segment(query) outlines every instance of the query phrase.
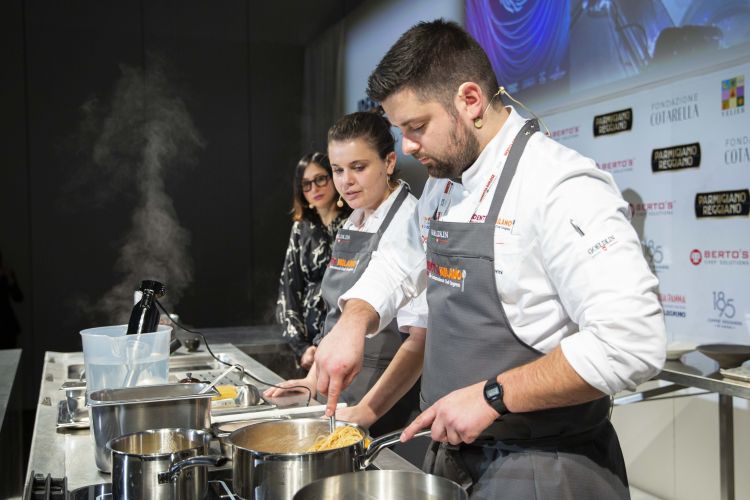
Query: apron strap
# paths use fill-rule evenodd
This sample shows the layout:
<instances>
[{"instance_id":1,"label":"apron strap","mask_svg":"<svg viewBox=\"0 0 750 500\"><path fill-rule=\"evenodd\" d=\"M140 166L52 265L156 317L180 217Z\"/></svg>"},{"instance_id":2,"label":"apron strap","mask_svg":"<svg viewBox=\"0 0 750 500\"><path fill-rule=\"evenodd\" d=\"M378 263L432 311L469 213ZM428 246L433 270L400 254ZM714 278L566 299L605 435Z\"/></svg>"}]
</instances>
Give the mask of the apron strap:
<instances>
[{"instance_id":1,"label":"apron strap","mask_svg":"<svg viewBox=\"0 0 750 500\"><path fill-rule=\"evenodd\" d=\"M514 139L509 153L504 165L493 199L492 203L485 219L484 224L490 224L495 225L499 212L504 200L511 182L514 176L520 158L530 137L539 130L539 125L537 119L532 119L527 121Z\"/></svg>"},{"instance_id":2,"label":"apron strap","mask_svg":"<svg viewBox=\"0 0 750 500\"><path fill-rule=\"evenodd\" d=\"M409 194L409 190L408 186L404 183L401 190L397 196L385 217L377 232L378 241L380 239L392 220L402 204Z\"/></svg>"}]
</instances>

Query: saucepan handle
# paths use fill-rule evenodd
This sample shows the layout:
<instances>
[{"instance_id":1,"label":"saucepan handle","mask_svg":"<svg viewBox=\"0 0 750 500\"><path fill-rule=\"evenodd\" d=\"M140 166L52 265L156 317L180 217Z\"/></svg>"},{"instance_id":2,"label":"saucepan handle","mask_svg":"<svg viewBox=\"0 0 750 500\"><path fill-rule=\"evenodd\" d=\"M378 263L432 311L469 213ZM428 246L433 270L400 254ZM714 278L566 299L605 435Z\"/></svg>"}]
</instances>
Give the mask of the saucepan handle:
<instances>
[{"instance_id":1,"label":"saucepan handle","mask_svg":"<svg viewBox=\"0 0 750 500\"><path fill-rule=\"evenodd\" d=\"M170 466L169 470L158 474L158 480L159 484L163 484L168 483L176 478L183 469L192 467L203 466L220 466L225 464L229 459L226 457L218 455L213 455L209 456L198 456L189 458L175 463Z\"/></svg>"},{"instance_id":2,"label":"saucepan handle","mask_svg":"<svg viewBox=\"0 0 750 500\"><path fill-rule=\"evenodd\" d=\"M363 470L370 466L373 461L381 450L387 447L389 447L400 442L400 436L404 429L400 429L383 435L373 440L359 460L359 467ZM430 429L425 429L416 433L414 437L428 436L432 433Z\"/></svg>"}]
</instances>

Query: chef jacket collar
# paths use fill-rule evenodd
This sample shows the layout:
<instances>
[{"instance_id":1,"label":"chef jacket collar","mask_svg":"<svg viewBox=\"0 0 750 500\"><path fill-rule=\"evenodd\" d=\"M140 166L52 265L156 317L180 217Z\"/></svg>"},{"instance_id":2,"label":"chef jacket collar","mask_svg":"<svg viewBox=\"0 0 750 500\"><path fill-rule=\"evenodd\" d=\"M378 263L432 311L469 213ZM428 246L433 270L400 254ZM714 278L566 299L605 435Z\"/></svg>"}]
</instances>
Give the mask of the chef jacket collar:
<instances>
[{"instance_id":1,"label":"chef jacket collar","mask_svg":"<svg viewBox=\"0 0 750 500\"><path fill-rule=\"evenodd\" d=\"M386 216L400 190L403 189L406 183L402 180L398 179L399 186L388 196L368 218L365 218L365 211L362 209L355 209L349 217L350 222L356 227L359 228L363 227L367 220L371 218L374 220L381 220Z\"/></svg>"},{"instance_id":2,"label":"chef jacket collar","mask_svg":"<svg viewBox=\"0 0 750 500\"><path fill-rule=\"evenodd\" d=\"M507 157L506 153L519 130L524 126L525 119L516 112L512 106L505 106L509 111L509 115L502 127L487 145L473 164L463 172L461 182L466 190L470 192L484 189L488 176L492 173L499 175ZM499 170L495 170L499 164Z\"/></svg>"}]
</instances>

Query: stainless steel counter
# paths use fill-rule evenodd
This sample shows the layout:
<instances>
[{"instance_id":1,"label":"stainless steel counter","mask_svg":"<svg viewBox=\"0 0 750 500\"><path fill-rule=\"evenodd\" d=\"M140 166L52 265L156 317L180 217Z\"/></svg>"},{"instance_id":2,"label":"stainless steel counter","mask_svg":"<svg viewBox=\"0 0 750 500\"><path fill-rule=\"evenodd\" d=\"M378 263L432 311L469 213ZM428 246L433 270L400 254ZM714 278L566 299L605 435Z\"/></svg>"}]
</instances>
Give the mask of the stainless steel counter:
<instances>
[{"instance_id":1,"label":"stainless steel counter","mask_svg":"<svg viewBox=\"0 0 750 500\"><path fill-rule=\"evenodd\" d=\"M23 379L18 375L22 349L1 349L0 354L0 447L7 456L14 457L23 456L22 423L22 406L21 397L23 389ZM18 460L0 461L4 465L0 470L0 498L8 498L15 497L21 493L22 489L23 464Z\"/></svg>"},{"instance_id":2,"label":"stainless steel counter","mask_svg":"<svg viewBox=\"0 0 750 500\"><path fill-rule=\"evenodd\" d=\"M94 458L94 444L89 430L56 429L58 414L58 404L64 397L64 392L59 390L62 384L68 380L68 366L83 363L83 356L81 352L70 353L46 352L42 380L26 478L27 485L32 471L37 474L50 474L56 478L67 477L69 490L93 484L109 482L111 476L98 472ZM211 345L215 353L224 353L242 364L250 375L266 382L274 384L283 381L280 377L231 344ZM300 395L270 400L279 408L253 413L253 417L278 415L283 411L300 415L321 416L324 407L314 400L309 407L305 407L307 396ZM381 469L420 470L390 450L383 450L375 461L374 466ZM181 348L176 355L185 357L191 355L183 352ZM258 388L262 391L269 386L257 382ZM213 418L214 422L228 420L227 415L222 418ZM237 419L240 415L232 415L230 419ZM205 356L205 351L194 355Z\"/></svg>"},{"instance_id":3,"label":"stainless steel counter","mask_svg":"<svg viewBox=\"0 0 750 500\"><path fill-rule=\"evenodd\" d=\"M734 484L734 442L733 413L734 409L733 398L738 397L750 400L750 383L724 378L719 372L718 364L697 351L683 356L680 361L667 361L662 371L656 378L673 383L678 390L681 386L703 389L712 392L718 393L720 464L720 500L735 500Z\"/></svg>"}]
</instances>

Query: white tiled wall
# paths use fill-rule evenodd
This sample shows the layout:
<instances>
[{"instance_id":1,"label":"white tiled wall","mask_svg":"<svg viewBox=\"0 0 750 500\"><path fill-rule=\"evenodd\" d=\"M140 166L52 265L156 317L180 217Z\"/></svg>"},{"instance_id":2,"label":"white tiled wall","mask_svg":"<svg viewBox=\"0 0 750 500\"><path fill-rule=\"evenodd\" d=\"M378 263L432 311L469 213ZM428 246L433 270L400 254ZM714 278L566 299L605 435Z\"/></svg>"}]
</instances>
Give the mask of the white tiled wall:
<instances>
[{"instance_id":1,"label":"white tiled wall","mask_svg":"<svg viewBox=\"0 0 750 500\"><path fill-rule=\"evenodd\" d=\"M642 491L666 500L710 500L719 498L719 453L718 398L716 394L703 395L646 402L614 407L612 420L620 438L631 484ZM750 499L750 410L747 400L735 398L734 411L735 491L735 499ZM657 381L642 385L639 390L656 386Z\"/></svg>"}]
</instances>

